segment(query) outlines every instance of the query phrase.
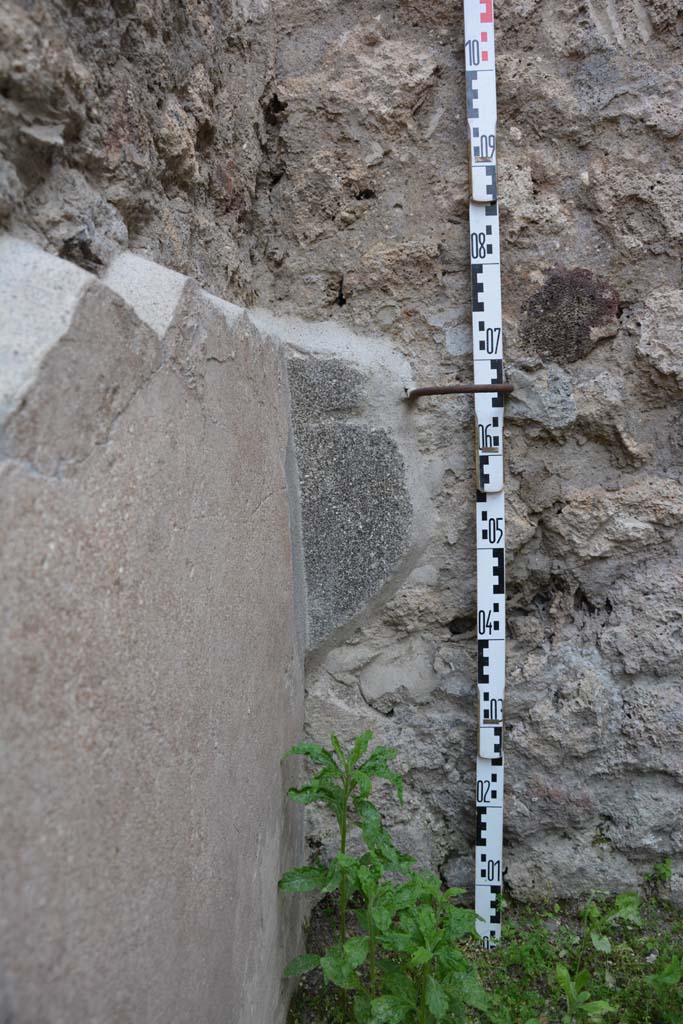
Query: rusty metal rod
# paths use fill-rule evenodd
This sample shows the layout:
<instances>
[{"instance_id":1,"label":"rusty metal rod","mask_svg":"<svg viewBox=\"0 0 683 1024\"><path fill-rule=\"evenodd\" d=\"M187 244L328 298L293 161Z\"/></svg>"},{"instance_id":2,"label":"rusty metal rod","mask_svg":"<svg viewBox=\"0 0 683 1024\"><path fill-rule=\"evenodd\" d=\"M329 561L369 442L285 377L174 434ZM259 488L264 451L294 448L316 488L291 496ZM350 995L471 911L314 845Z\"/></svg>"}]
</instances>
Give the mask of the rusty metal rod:
<instances>
[{"instance_id":1,"label":"rusty metal rod","mask_svg":"<svg viewBox=\"0 0 683 1024\"><path fill-rule=\"evenodd\" d=\"M406 392L406 400L412 400L423 396L457 394L498 393L511 394L514 390L514 385L510 383L503 383L499 384L482 385L470 384L459 384L440 386L417 388Z\"/></svg>"}]
</instances>

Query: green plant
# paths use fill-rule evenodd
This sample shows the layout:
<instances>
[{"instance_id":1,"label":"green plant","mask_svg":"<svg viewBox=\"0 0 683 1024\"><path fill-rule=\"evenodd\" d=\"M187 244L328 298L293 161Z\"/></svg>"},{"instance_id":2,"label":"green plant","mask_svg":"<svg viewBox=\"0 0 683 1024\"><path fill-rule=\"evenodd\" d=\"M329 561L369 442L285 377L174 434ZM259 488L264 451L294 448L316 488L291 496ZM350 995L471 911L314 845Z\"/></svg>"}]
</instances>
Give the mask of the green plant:
<instances>
[{"instance_id":1,"label":"green plant","mask_svg":"<svg viewBox=\"0 0 683 1024\"><path fill-rule=\"evenodd\" d=\"M627 892L616 896L612 905L603 909L592 895L581 914L581 919L584 925L582 938L580 959L582 954L586 936L589 936L592 945L597 952L612 953L612 943L606 932L617 922L628 923L642 928L643 923L640 912L640 898L637 893Z\"/></svg>"},{"instance_id":2,"label":"green plant","mask_svg":"<svg viewBox=\"0 0 683 1024\"><path fill-rule=\"evenodd\" d=\"M402 800L402 779L389 765L396 753L392 748L378 746L366 757L372 733L364 732L347 752L333 735L330 750L313 743L298 744L285 755L300 754L312 760L319 770L305 785L288 791L298 803L324 802L333 812L339 829L339 851L326 866L319 864L288 871L279 882L282 889L291 892L339 893L339 923L337 941L321 954L307 953L290 962L285 973L290 976L303 974L319 967L326 981L343 991L342 1010L347 1011L346 993L353 993L353 1017L358 1024L424 1024L465 1022L468 1006L490 1016L491 1004L464 950L463 941L474 935L475 914L454 902L463 890L444 890L437 875L412 870L412 858L398 852L370 797L375 779L388 780ZM353 857L346 851L351 826L358 827L365 849L361 856ZM357 934L349 935L349 914Z\"/></svg>"},{"instance_id":3,"label":"green plant","mask_svg":"<svg viewBox=\"0 0 683 1024\"><path fill-rule=\"evenodd\" d=\"M644 897L630 891L613 897L595 892L582 907L564 900L534 908L507 899L502 943L495 950L483 951L472 935L474 914L458 905L459 890L445 890L434 875L415 871L411 859L397 850L372 799L376 780L386 780L401 794L400 776L390 767L395 751L384 747L369 751L370 735L366 734L344 751L335 739L329 749L303 743L291 751L311 757L317 773L291 795L300 802L324 801L336 815L340 838L338 853L326 863L298 869L283 876L282 888L294 892L317 892L325 895L314 919L325 922L310 951L288 965L288 975L305 973L292 1004L290 1024L456 1024L570 1024L683 1024L683 913L664 899L660 891L671 865L655 866L660 884L648 887ZM345 907L342 942L342 901ZM330 920L336 925L330 937Z\"/></svg>"},{"instance_id":4,"label":"green plant","mask_svg":"<svg viewBox=\"0 0 683 1024\"><path fill-rule=\"evenodd\" d=\"M355 810L359 823L367 829L375 826L380 815L369 799L374 780L380 778L389 781L396 789L402 802L402 777L387 766L397 753L391 748L378 746L366 760L362 760L373 734L369 730L358 736L349 753L345 753L335 735L331 736L332 751L312 742L300 743L291 748L284 756L305 755L321 768L304 786L290 789L287 794L296 802L303 804L321 801L331 809L337 821L340 837L340 852L327 872L319 867L303 867L286 873L280 881L280 887L288 891L304 892L318 889L322 892L334 891L338 886L340 893L340 942L343 947L346 940L346 919L348 899L349 870L353 867L353 859L346 856L349 825ZM389 860L395 852L393 846L379 830L374 841L378 853L385 852Z\"/></svg>"},{"instance_id":5,"label":"green plant","mask_svg":"<svg viewBox=\"0 0 683 1024\"><path fill-rule=\"evenodd\" d=\"M474 933L475 913L458 906L453 900L464 890L442 888L439 878L428 872L411 871L405 883L394 887L392 899L393 909L398 912L393 921L385 919L378 933L378 944L392 956L381 963L385 994L378 1000L360 1001L358 1019L364 1021L386 1020L398 1024L408 1021L424 1024L429 1021L465 1021L466 1007L475 1007L485 1012L489 1010L489 1001L470 962L459 944Z\"/></svg>"},{"instance_id":6,"label":"green plant","mask_svg":"<svg viewBox=\"0 0 683 1024\"><path fill-rule=\"evenodd\" d=\"M594 893L580 913L582 928L578 943L578 952L574 969L571 973L566 964L556 964L555 976L562 990L566 1003L567 1012L563 1019L563 1024L577 1024L581 1021L600 1021L605 1015L617 1011L606 998L594 998L596 983L591 971L582 966L586 955L588 940L597 953L612 954L612 940L608 932L617 923L640 927L644 924L640 912L640 897L635 893L624 893L616 896L611 906L602 906Z\"/></svg>"},{"instance_id":7,"label":"green plant","mask_svg":"<svg viewBox=\"0 0 683 1024\"><path fill-rule=\"evenodd\" d=\"M646 982L655 994L658 1013L662 1019L673 1024L681 1021L683 1014L683 1001L681 989L681 984L683 977L683 954L674 957L666 963L654 974L646 978Z\"/></svg>"},{"instance_id":8,"label":"green plant","mask_svg":"<svg viewBox=\"0 0 683 1024\"><path fill-rule=\"evenodd\" d=\"M672 869L671 858L667 857L662 862L658 862L654 864L650 872L645 874L645 882L655 891L669 883L672 877Z\"/></svg>"},{"instance_id":9,"label":"green plant","mask_svg":"<svg viewBox=\"0 0 683 1024\"><path fill-rule=\"evenodd\" d=\"M592 1000L589 985L592 980L590 972L584 969L575 972L572 976L565 964L558 964L556 968L556 976L565 996L567 1008L567 1012L563 1018L563 1024L576 1024L580 1021L600 1021L606 1013L614 1012L614 1008L605 1000Z\"/></svg>"}]
</instances>

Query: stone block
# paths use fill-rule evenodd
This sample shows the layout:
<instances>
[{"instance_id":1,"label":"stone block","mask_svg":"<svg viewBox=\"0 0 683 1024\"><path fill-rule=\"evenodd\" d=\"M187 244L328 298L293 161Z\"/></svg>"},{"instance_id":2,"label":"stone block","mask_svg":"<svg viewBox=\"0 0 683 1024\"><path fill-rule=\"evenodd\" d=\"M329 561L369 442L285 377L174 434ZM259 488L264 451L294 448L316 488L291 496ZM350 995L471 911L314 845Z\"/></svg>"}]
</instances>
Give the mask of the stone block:
<instances>
[{"instance_id":1,"label":"stone block","mask_svg":"<svg viewBox=\"0 0 683 1024\"><path fill-rule=\"evenodd\" d=\"M111 287L128 285L146 323L120 295L69 263L6 241L2 251L10 273L11 305L3 304L17 355L2 386L9 397L0 485L0 694L0 818L0 1014L18 1024L88 1021L263 1024L285 1020L287 991L281 980L283 965L299 950L299 905L277 894L277 877L301 860L301 818L284 796L297 771L279 757L302 734L302 651L298 638L290 500L297 498L287 478L289 435L286 378L281 351L248 320L229 317L194 285L167 277L166 307L141 308L167 273L140 259L109 276Z\"/></svg>"}]
</instances>

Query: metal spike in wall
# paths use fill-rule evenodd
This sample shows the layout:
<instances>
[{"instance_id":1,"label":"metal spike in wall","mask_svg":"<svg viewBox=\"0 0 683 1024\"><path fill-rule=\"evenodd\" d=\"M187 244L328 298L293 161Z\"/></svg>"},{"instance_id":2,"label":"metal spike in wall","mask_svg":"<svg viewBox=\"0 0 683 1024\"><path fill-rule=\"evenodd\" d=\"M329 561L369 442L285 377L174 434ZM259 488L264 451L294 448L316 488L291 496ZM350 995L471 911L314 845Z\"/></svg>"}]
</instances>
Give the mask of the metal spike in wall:
<instances>
[{"instance_id":1,"label":"metal spike in wall","mask_svg":"<svg viewBox=\"0 0 683 1024\"><path fill-rule=\"evenodd\" d=\"M477 435L477 622L479 719L476 782L475 910L478 916L477 930L485 947L494 947L501 935L500 897L502 886L503 798L503 711L505 676L505 519L503 480L503 394L475 394L475 416ZM466 94L469 138L470 194L469 208L474 380L476 384L500 383L503 379L503 354L498 207L496 168L496 87L493 0L464 0Z\"/></svg>"},{"instance_id":2,"label":"metal spike in wall","mask_svg":"<svg viewBox=\"0 0 683 1024\"><path fill-rule=\"evenodd\" d=\"M466 77L469 138L470 193L469 209L474 383L415 388L406 394L410 401L428 395L475 394L476 466L477 640L478 738L476 773L475 907L478 918L476 927L485 948L494 948L501 936L501 914L503 822L503 711L505 676L505 518L503 464L503 421L505 394L514 390L503 378L502 317L499 254L499 228L496 171L496 90L492 0L464 0Z\"/></svg>"}]
</instances>

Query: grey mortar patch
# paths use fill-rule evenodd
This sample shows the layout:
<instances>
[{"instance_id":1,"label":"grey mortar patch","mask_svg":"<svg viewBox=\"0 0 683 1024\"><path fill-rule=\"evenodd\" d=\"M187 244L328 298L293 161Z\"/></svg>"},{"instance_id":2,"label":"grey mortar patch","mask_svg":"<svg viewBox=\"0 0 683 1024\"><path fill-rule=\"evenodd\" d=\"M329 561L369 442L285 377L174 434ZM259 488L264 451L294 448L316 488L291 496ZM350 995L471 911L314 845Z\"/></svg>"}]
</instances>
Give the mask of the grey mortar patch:
<instances>
[{"instance_id":1,"label":"grey mortar patch","mask_svg":"<svg viewBox=\"0 0 683 1024\"><path fill-rule=\"evenodd\" d=\"M543 286L528 299L523 309L524 316L521 334L525 346L560 363L572 363L583 358L596 347L601 339L617 334L619 297L611 285L588 270L579 268L569 269L559 267L551 270L546 276Z\"/></svg>"},{"instance_id":2,"label":"grey mortar patch","mask_svg":"<svg viewBox=\"0 0 683 1024\"><path fill-rule=\"evenodd\" d=\"M386 584L409 545L411 504L406 486L404 462L393 438L383 429L372 429L362 422L350 423L338 415L360 408L365 387L365 376L337 359L292 358L288 366L300 486L303 541L308 600L309 648L316 647L335 629L349 620Z\"/></svg>"},{"instance_id":3,"label":"grey mortar patch","mask_svg":"<svg viewBox=\"0 0 683 1024\"><path fill-rule=\"evenodd\" d=\"M338 359L290 359L288 365L289 384L298 415L302 418L330 413L355 411L364 406L366 380L361 372Z\"/></svg>"}]
</instances>

